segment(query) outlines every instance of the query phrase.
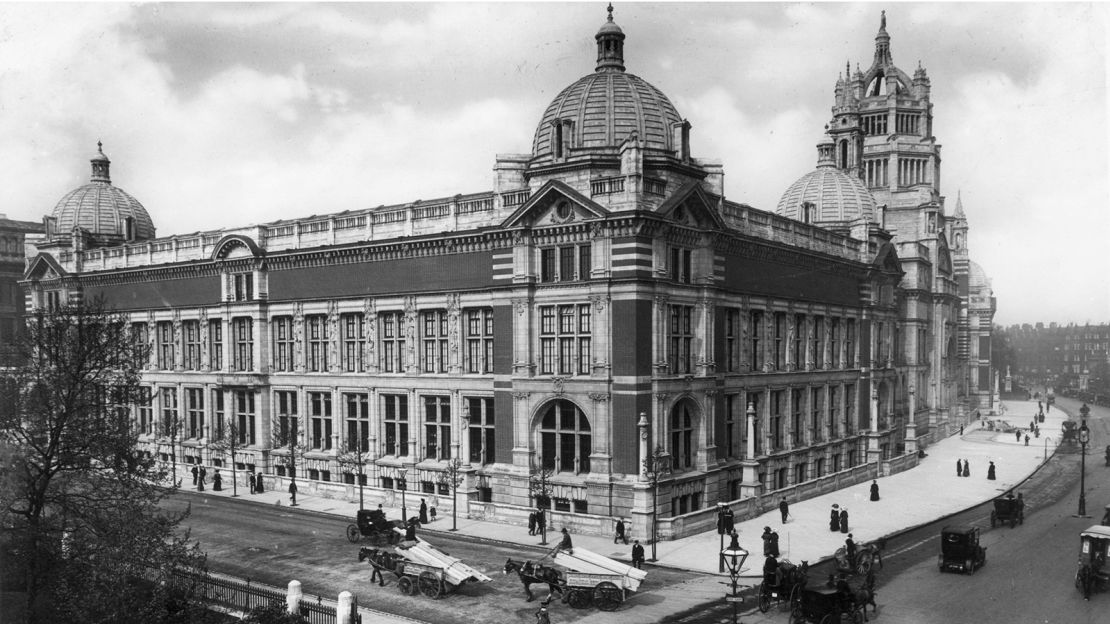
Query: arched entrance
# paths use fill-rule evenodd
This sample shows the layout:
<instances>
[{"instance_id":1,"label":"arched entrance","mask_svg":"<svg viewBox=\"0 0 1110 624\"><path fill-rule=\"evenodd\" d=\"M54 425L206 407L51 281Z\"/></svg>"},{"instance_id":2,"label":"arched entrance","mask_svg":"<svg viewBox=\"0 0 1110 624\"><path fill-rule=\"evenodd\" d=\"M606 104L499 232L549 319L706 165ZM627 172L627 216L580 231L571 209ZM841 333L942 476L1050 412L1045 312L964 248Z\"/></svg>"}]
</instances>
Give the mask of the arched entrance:
<instances>
[{"instance_id":1,"label":"arched entrance","mask_svg":"<svg viewBox=\"0 0 1110 624\"><path fill-rule=\"evenodd\" d=\"M541 464L545 469L576 474L590 473L590 455L592 451L592 428L584 412L574 402L564 399L557 399L549 402L541 407L537 420L538 426L538 447Z\"/></svg>"},{"instance_id":2,"label":"arched entrance","mask_svg":"<svg viewBox=\"0 0 1110 624\"><path fill-rule=\"evenodd\" d=\"M672 471L679 472L693 469L697 466L696 455L699 446L697 436L697 425L699 421L699 412L695 403L690 398L679 400L671 411L669 424L670 444L669 450L672 460Z\"/></svg>"}]
</instances>

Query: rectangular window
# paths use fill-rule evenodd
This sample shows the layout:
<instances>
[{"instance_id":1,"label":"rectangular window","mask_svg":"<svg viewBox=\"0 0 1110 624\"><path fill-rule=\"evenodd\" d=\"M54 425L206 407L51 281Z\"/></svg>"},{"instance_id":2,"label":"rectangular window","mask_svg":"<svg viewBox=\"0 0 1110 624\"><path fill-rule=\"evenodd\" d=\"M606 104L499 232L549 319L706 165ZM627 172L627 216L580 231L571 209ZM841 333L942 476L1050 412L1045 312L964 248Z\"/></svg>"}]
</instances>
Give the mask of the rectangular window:
<instances>
[{"instance_id":1,"label":"rectangular window","mask_svg":"<svg viewBox=\"0 0 1110 624\"><path fill-rule=\"evenodd\" d=\"M802 389L792 389L791 394L791 436L792 446L796 448L803 445L804 433L803 407L802 403L804 395Z\"/></svg>"},{"instance_id":2,"label":"rectangular window","mask_svg":"<svg viewBox=\"0 0 1110 624\"><path fill-rule=\"evenodd\" d=\"M466 369L468 373L491 373L493 369L493 309L472 309L465 311L466 319Z\"/></svg>"},{"instance_id":3,"label":"rectangular window","mask_svg":"<svg viewBox=\"0 0 1110 624\"><path fill-rule=\"evenodd\" d=\"M447 373L448 359L448 316L446 310L436 310L420 312L422 324L422 371L428 373Z\"/></svg>"},{"instance_id":4,"label":"rectangular window","mask_svg":"<svg viewBox=\"0 0 1110 624\"><path fill-rule=\"evenodd\" d=\"M330 392L308 392L311 441L309 441L309 447L314 450L330 450L332 446L332 398Z\"/></svg>"},{"instance_id":5,"label":"rectangular window","mask_svg":"<svg viewBox=\"0 0 1110 624\"><path fill-rule=\"evenodd\" d=\"M750 358L751 370L757 372L763 370L764 357L761 340L763 329L763 311L752 310L749 315L751 351Z\"/></svg>"},{"instance_id":6,"label":"rectangular window","mask_svg":"<svg viewBox=\"0 0 1110 624\"><path fill-rule=\"evenodd\" d=\"M693 332L692 324L693 306L670 305L670 374L689 374L693 372L692 360Z\"/></svg>"},{"instance_id":7,"label":"rectangular window","mask_svg":"<svg viewBox=\"0 0 1110 624\"><path fill-rule=\"evenodd\" d=\"M292 372L294 368L294 344L293 317L289 316L274 317L271 322L271 327L273 338L273 367L276 372Z\"/></svg>"},{"instance_id":8,"label":"rectangular window","mask_svg":"<svg viewBox=\"0 0 1110 624\"><path fill-rule=\"evenodd\" d=\"M562 246L555 248L540 249L540 281L545 283L556 282L582 281L589 279L592 269L592 249L589 243Z\"/></svg>"},{"instance_id":9,"label":"rectangular window","mask_svg":"<svg viewBox=\"0 0 1110 624\"><path fill-rule=\"evenodd\" d=\"M204 420L205 416L204 401L204 390L200 388L186 388L185 393L187 417L187 429L188 433L187 438L192 439L198 439L204 437Z\"/></svg>"},{"instance_id":10,"label":"rectangular window","mask_svg":"<svg viewBox=\"0 0 1110 624\"><path fill-rule=\"evenodd\" d=\"M469 439L469 463L481 465L491 464L497 462L494 405L494 399L487 397L464 397L469 423L467 430Z\"/></svg>"},{"instance_id":11,"label":"rectangular window","mask_svg":"<svg viewBox=\"0 0 1110 624\"><path fill-rule=\"evenodd\" d=\"M826 422L827 439L832 440L836 438L836 425L839 421L840 413L840 399L838 386L830 386L828 400L829 412L829 416Z\"/></svg>"},{"instance_id":12,"label":"rectangular window","mask_svg":"<svg viewBox=\"0 0 1110 624\"><path fill-rule=\"evenodd\" d=\"M541 359L541 374L589 374L591 370L590 350L591 346L591 328L590 307L587 303L576 305L541 306L540 311L541 322L540 335Z\"/></svg>"},{"instance_id":13,"label":"rectangular window","mask_svg":"<svg viewBox=\"0 0 1110 624\"><path fill-rule=\"evenodd\" d=\"M405 366L404 314L399 312L384 313L379 316L381 339L381 368L383 372L404 372Z\"/></svg>"},{"instance_id":14,"label":"rectangular window","mask_svg":"<svg viewBox=\"0 0 1110 624\"><path fill-rule=\"evenodd\" d=\"M137 364L141 368L145 368L149 357L148 347L149 345L149 327L147 323L143 322L131 323L130 336L132 347L132 357L143 360Z\"/></svg>"},{"instance_id":15,"label":"rectangular window","mask_svg":"<svg viewBox=\"0 0 1110 624\"><path fill-rule=\"evenodd\" d=\"M851 435L856 428L855 417L855 404L857 399L854 384L845 384L844 401L845 401L844 408L845 415L844 426L844 435Z\"/></svg>"},{"instance_id":16,"label":"rectangular window","mask_svg":"<svg viewBox=\"0 0 1110 624\"><path fill-rule=\"evenodd\" d=\"M729 308L725 310L725 352L726 372L736 372L739 370L740 358L740 310L733 308Z\"/></svg>"},{"instance_id":17,"label":"rectangular window","mask_svg":"<svg viewBox=\"0 0 1110 624\"><path fill-rule=\"evenodd\" d=\"M217 440L223 440L225 432L225 422L224 391L220 388L212 390L212 406L213 410L212 439Z\"/></svg>"},{"instance_id":18,"label":"rectangular window","mask_svg":"<svg viewBox=\"0 0 1110 624\"><path fill-rule=\"evenodd\" d=\"M138 434L150 434L154 433L153 426L153 402L152 391L149 386L140 386L136 401L138 428Z\"/></svg>"},{"instance_id":19,"label":"rectangular window","mask_svg":"<svg viewBox=\"0 0 1110 624\"><path fill-rule=\"evenodd\" d=\"M233 276L234 301L249 301L253 299L253 273L242 273Z\"/></svg>"},{"instance_id":20,"label":"rectangular window","mask_svg":"<svg viewBox=\"0 0 1110 624\"><path fill-rule=\"evenodd\" d=\"M384 454L390 456L408 456L408 441L409 437L408 420L407 395L382 395L383 409L384 438Z\"/></svg>"},{"instance_id":21,"label":"rectangular window","mask_svg":"<svg viewBox=\"0 0 1110 624\"><path fill-rule=\"evenodd\" d=\"M273 442L274 447L281 447L288 446L290 442L294 440L299 427L298 422L298 412L297 391L280 390L275 392L277 419L277 438Z\"/></svg>"},{"instance_id":22,"label":"rectangular window","mask_svg":"<svg viewBox=\"0 0 1110 624\"><path fill-rule=\"evenodd\" d=\"M173 327L173 323L169 321L157 322L158 346L158 368L164 370L173 370L175 366L174 364L175 354L175 344Z\"/></svg>"},{"instance_id":23,"label":"rectangular window","mask_svg":"<svg viewBox=\"0 0 1110 624\"><path fill-rule=\"evenodd\" d=\"M692 283L692 250L672 247L670 250L670 274L672 279L677 282L688 284Z\"/></svg>"},{"instance_id":24,"label":"rectangular window","mask_svg":"<svg viewBox=\"0 0 1110 624\"><path fill-rule=\"evenodd\" d=\"M187 370L200 370L201 366L201 332L200 325L198 320L187 320L182 322L184 342L184 368Z\"/></svg>"},{"instance_id":25,"label":"rectangular window","mask_svg":"<svg viewBox=\"0 0 1110 624\"><path fill-rule=\"evenodd\" d=\"M446 396L425 396L424 400L425 414L425 459L440 460L451 459L451 451L450 399Z\"/></svg>"},{"instance_id":26,"label":"rectangular window","mask_svg":"<svg viewBox=\"0 0 1110 624\"><path fill-rule=\"evenodd\" d=\"M846 320L845 341L845 368L855 368L856 364L856 353L855 353L857 334L857 330L856 319L850 318Z\"/></svg>"},{"instance_id":27,"label":"rectangular window","mask_svg":"<svg viewBox=\"0 0 1110 624\"><path fill-rule=\"evenodd\" d=\"M162 412L162 436L179 438L180 434L180 424L178 410L178 397L176 388L168 387L160 388Z\"/></svg>"},{"instance_id":28,"label":"rectangular window","mask_svg":"<svg viewBox=\"0 0 1110 624\"><path fill-rule=\"evenodd\" d=\"M805 370L806 363L805 358L805 314L797 314L794 318L794 332L792 350L793 348L793 360L797 370Z\"/></svg>"},{"instance_id":29,"label":"rectangular window","mask_svg":"<svg viewBox=\"0 0 1110 624\"><path fill-rule=\"evenodd\" d=\"M780 450L784 448L784 442L782 422L783 413L784 391L780 390L771 391L770 420L770 431L772 448L775 450Z\"/></svg>"},{"instance_id":30,"label":"rectangular window","mask_svg":"<svg viewBox=\"0 0 1110 624\"><path fill-rule=\"evenodd\" d=\"M239 438L238 443L243 446L256 444L255 415L255 392L251 390L234 390L234 397L235 415Z\"/></svg>"},{"instance_id":31,"label":"rectangular window","mask_svg":"<svg viewBox=\"0 0 1110 624\"><path fill-rule=\"evenodd\" d=\"M823 413L823 387L811 388L810 404L811 414L810 428L814 441L821 441L825 432L823 427L821 426Z\"/></svg>"},{"instance_id":32,"label":"rectangular window","mask_svg":"<svg viewBox=\"0 0 1110 624\"><path fill-rule=\"evenodd\" d=\"M222 320L216 319L209 321L208 331L209 345L209 366L211 370L218 371L223 369L223 331Z\"/></svg>"},{"instance_id":33,"label":"rectangular window","mask_svg":"<svg viewBox=\"0 0 1110 624\"><path fill-rule=\"evenodd\" d=\"M774 344L774 361L773 363L775 370L785 370L786 366L786 351L787 347L786 334L786 314L781 312L775 312L773 320Z\"/></svg>"},{"instance_id":34,"label":"rectangular window","mask_svg":"<svg viewBox=\"0 0 1110 624\"><path fill-rule=\"evenodd\" d=\"M232 328L234 345L233 360L233 371L253 371L253 319L246 316L232 319Z\"/></svg>"},{"instance_id":35,"label":"rectangular window","mask_svg":"<svg viewBox=\"0 0 1110 624\"><path fill-rule=\"evenodd\" d=\"M725 396L725 458L735 458L740 457L741 434L743 427L744 411L740 403L741 398L739 394L730 394Z\"/></svg>"},{"instance_id":36,"label":"rectangular window","mask_svg":"<svg viewBox=\"0 0 1110 624\"><path fill-rule=\"evenodd\" d=\"M824 358L824 317L820 316L814 317L812 341L814 367L819 370L824 368L825 359Z\"/></svg>"},{"instance_id":37,"label":"rectangular window","mask_svg":"<svg viewBox=\"0 0 1110 624\"><path fill-rule=\"evenodd\" d=\"M830 364L832 368L839 368L841 359L839 350L840 340L840 318L832 318L828 320L830 324L829 333L829 338Z\"/></svg>"},{"instance_id":38,"label":"rectangular window","mask_svg":"<svg viewBox=\"0 0 1110 624\"><path fill-rule=\"evenodd\" d=\"M344 451L359 453L364 453L368 451L370 422L369 417L369 395L365 393L344 393L343 398L345 406L346 435Z\"/></svg>"},{"instance_id":39,"label":"rectangular window","mask_svg":"<svg viewBox=\"0 0 1110 624\"><path fill-rule=\"evenodd\" d=\"M310 315L305 317L306 349L306 364L309 372L328 372L328 324L326 315Z\"/></svg>"},{"instance_id":40,"label":"rectangular window","mask_svg":"<svg viewBox=\"0 0 1110 624\"><path fill-rule=\"evenodd\" d=\"M365 340L365 319L363 313L349 313L341 315L340 321L342 330L342 347L341 354L343 370L347 372L364 372L365 368L364 363L363 351Z\"/></svg>"}]
</instances>

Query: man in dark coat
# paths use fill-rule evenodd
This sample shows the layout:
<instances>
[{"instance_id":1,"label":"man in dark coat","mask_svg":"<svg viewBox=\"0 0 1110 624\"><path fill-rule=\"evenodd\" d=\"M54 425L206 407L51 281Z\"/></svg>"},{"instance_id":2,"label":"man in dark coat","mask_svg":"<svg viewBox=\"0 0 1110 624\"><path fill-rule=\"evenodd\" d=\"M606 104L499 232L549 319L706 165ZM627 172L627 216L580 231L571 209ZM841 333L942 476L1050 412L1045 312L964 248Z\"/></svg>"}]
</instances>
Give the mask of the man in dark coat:
<instances>
[{"instance_id":1,"label":"man in dark coat","mask_svg":"<svg viewBox=\"0 0 1110 624\"><path fill-rule=\"evenodd\" d=\"M421 524L428 524L428 507L425 500L422 497L421 502L419 509L419 520Z\"/></svg>"},{"instance_id":2,"label":"man in dark coat","mask_svg":"<svg viewBox=\"0 0 1110 624\"><path fill-rule=\"evenodd\" d=\"M839 507L837 504L833 504L830 511L829 528L831 532L835 532L839 531L839 526L840 522L839 517Z\"/></svg>"},{"instance_id":3,"label":"man in dark coat","mask_svg":"<svg viewBox=\"0 0 1110 624\"><path fill-rule=\"evenodd\" d=\"M633 566L638 569L642 569L643 564L645 557L644 547L640 544L639 540L634 540L631 553Z\"/></svg>"},{"instance_id":4,"label":"man in dark coat","mask_svg":"<svg viewBox=\"0 0 1110 624\"><path fill-rule=\"evenodd\" d=\"M778 585L778 560L773 556L767 554L763 567L764 580L763 585L764 590L769 592L771 588Z\"/></svg>"},{"instance_id":5,"label":"man in dark coat","mask_svg":"<svg viewBox=\"0 0 1110 624\"><path fill-rule=\"evenodd\" d=\"M987 479L990 480L995 480L996 478L995 467L993 461L991 461L988 468Z\"/></svg>"},{"instance_id":6,"label":"man in dark coat","mask_svg":"<svg viewBox=\"0 0 1110 624\"><path fill-rule=\"evenodd\" d=\"M296 501L296 497L298 489L295 482L290 482L289 486L288 491L291 497L291 505L295 506L297 505Z\"/></svg>"},{"instance_id":7,"label":"man in dark coat","mask_svg":"<svg viewBox=\"0 0 1110 624\"><path fill-rule=\"evenodd\" d=\"M957 459L956 464L957 470L957 474L958 478L963 476L961 460Z\"/></svg>"},{"instance_id":8,"label":"man in dark coat","mask_svg":"<svg viewBox=\"0 0 1110 624\"><path fill-rule=\"evenodd\" d=\"M191 470L193 485L196 486L198 482L198 468L195 464Z\"/></svg>"},{"instance_id":9,"label":"man in dark coat","mask_svg":"<svg viewBox=\"0 0 1110 624\"><path fill-rule=\"evenodd\" d=\"M851 533L849 533L845 541L846 552L848 563L850 568L854 569L856 564L856 560L857 548Z\"/></svg>"},{"instance_id":10,"label":"man in dark coat","mask_svg":"<svg viewBox=\"0 0 1110 624\"><path fill-rule=\"evenodd\" d=\"M418 524L410 519L409 520L406 525L404 540L410 542L416 542L416 524Z\"/></svg>"},{"instance_id":11,"label":"man in dark coat","mask_svg":"<svg viewBox=\"0 0 1110 624\"><path fill-rule=\"evenodd\" d=\"M528 520L528 531L530 536L534 536L536 534L537 514L535 510L533 510L529 513Z\"/></svg>"},{"instance_id":12,"label":"man in dark coat","mask_svg":"<svg viewBox=\"0 0 1110 624\"><path fill-rule=\"evenodd\" d=\"M259 472L256 477L255 487L257 493L264 493L263 477L261 472Z\"/></svg>"},{"instance_id":13,"label":"man in dark coat","mask_svg":"<svg viewBox=\"0 0 1110 624\"><path fill-rule=\"evenodd\" d=\"M197 485L199 490L203 492L206 479L207 471L202 465L199 469Z\"/></svg>"},{"instance_id":14,"label":"man in dark coat","mask_svg":"<svg viewBox=\"0 0 1110 624\"><path fill-rule=\"evenodd\" d=\"M545 531L546 525L546 513L541 509L537 511L537 525L536 523L537 532L541 533Z\"/></svg>"},{"instance_id":15,"label":"man in dark coat","mask_svg":"<svg viewBox=\"0 0 1110 624\"><path fill-rule=\"evenodd\" d=\"M615 527L615 532L614 543L622 542L627 545L628 544L628 540L625 533L625 526L622 519L618 518Z\"/></svg>"},{"instance_id":16,"label":"man in dark coat","mask_svg":"<svg viewBox=\"0 0 1110 624\"><path fill-rule=\"evenodd\" d=\"M873 481L870 487L870 501L880 501L879 488L877 484L877 480L873 480Z\"/></svg>"},{"instance_id":17,"label":"man in dark coat","mask_svg":"<svg viewBox=\"0 0 1110 624\"><path fill-rule=\"evenodd\" d=\"M849 529L848 518L848 513L846 508L842 508L839 515L839 527L841 533L848 533Z\"/></svg>"},{"instance_id":18,"label":"man in dark coat","mask_svg":"<svg viewBox=\"0 0 1110 624\"><path fill-rule=\"evenodd\" d=\"M781 500L779 505L779 509L781 516L781 520L782 524L786 524L788 519L789 513L789 506L785 496Z\"/></svg>"},{"instance_id":19,"label":"man in dark coat","mask_svg":"<svg viewBox=\"0 0 1110 624\"><path fill-rule=\"evenodd\" d=\"M733 531L734 527L734 514L731 508L726 508L723 518L725 534L729 534Z\"/></svg>"},{"instance_id":20,"label":"man in dark coat","mask_svg":"<svg viewBox=\"0 0 1110 624\"><path fill-rule=\"evenodd\" d=\"M558 545L552 550L552 554L553 554L561 550L565 551L569 554L573 554L573 544L568 530L565 526L562 530L562 538Z\"/></svg>"},{"instance_id":21,"label":"man in dark coat","mask_svg":"<svg viewBox=\"0 0 1110 624\"><path fill-rule=\"evenodd\" d=\"M256 492L255 477L253 473L249 473L249 482L250 494L254 494Z\"/></svg>"}]
</instances>

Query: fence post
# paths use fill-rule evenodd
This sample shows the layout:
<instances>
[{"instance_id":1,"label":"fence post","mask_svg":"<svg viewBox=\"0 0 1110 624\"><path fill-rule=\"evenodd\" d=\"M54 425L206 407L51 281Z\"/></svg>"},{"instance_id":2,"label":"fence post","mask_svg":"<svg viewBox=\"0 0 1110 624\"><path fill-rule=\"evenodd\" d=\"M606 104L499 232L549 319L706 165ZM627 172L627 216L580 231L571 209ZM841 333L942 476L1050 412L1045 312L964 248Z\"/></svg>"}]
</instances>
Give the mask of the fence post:
<instances>
[{"instance_id":1,"label":"fence post","mask_svg":"<svg viewBox=\"0 0 1110 624\"><path fill-rule=\"evenodd\" d=\"M301 582L293 580L288 583L287 604L287 612L291 614L295 614L299 613L299 605L302 598Z\"/></svg>"},{"instance_id":2,"label":"fence post","mask_svg":"<svg viewBox=\"0 0 1110 624\"><path fill-rule=\"evenodd\" d=\"M338 596L336 615L336 624L348 624L351 620L352 594L348 591L341 591Z\"/></svg>"}]
</instances>

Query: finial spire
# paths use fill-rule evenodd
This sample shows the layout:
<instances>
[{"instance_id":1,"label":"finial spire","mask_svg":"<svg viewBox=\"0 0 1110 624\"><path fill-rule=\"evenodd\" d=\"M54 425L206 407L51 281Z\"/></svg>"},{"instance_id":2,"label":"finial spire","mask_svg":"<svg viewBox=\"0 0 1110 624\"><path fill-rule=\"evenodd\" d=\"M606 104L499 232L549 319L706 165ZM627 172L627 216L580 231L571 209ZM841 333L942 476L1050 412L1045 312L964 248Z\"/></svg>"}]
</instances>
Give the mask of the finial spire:
<instances>
[{"instance_id":1,"label":"finial spire","mask_svg":"<svg viewBox=\"0 0 1110 624\"><path fill-rule=\"evenodd\" d=\"M609 22L613 22L613 6L611 2L610 2L607 8L608 14L608 20Z\"/></svg>"},{"instance_id":2,"label":"finial spire","mask_svg":"<svg viewBox=\"0 0 1110 624\"><path fill-rule=\"evenodd\" d=\"M110 162L107 156L103 153L102 142L98 140L98 150L91 160L92 169L91 182L102 182L110 184L109 168Z\"/></svg>"},{"instance_id":3,"label":"finial spire","mask_svg":"<svg viewBox=\"0 0 1110 624\"><path fill-rule=\"evenodd\" d=\"M611 3L607 7L608 15L607 19L595 36L598 48L598 54L596 71L624 71L623 52L623 43L625 36L620 28L613 20L613 7Z\"/></svg>"},{"instance_id":4,"label":"finial spire","mask_svg":"<svg viewBox=\"0 0 1110 624\"><path fill-rule=\"evenodd\" d=\"M886 26L886 23L885 10L881 10L881 25L880 30L885 30Z\"/></svg>"},{"instance_id":5,"label":"finial spire","mask_svg":"<svg viewBox=\"0 0 1110 624\"><path fill-rule=\"evenodd\" d=\"M881 23L879 31L875 37L876 45L875 56L873 65L888 66L893 65L889 45L890 37L886 30L886 19L884 10L881 15Z\"/></svg>"}]
</instances>

